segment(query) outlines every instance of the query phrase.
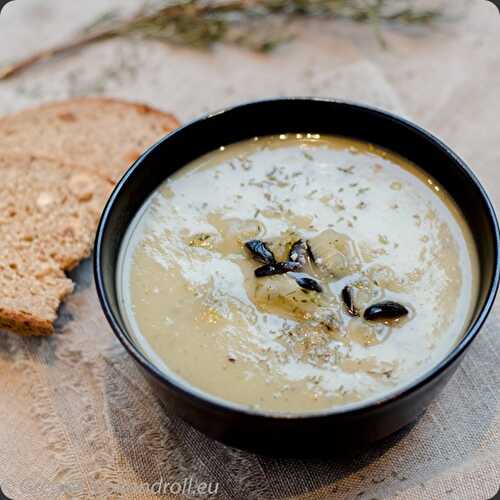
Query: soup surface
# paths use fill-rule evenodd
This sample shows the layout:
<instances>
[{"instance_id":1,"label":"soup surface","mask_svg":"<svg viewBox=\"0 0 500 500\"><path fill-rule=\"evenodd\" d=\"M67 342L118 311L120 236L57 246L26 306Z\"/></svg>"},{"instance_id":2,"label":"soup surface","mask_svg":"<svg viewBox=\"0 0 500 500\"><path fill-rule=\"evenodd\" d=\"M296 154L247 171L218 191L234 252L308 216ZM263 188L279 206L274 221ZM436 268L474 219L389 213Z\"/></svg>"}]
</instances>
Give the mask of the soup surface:
<instances>
[{"instance_id":1,"label":"soup surface","mask_svg":"<svg viewBox=\"0 0 500 500\"><path fill-rule=\"evenodd\" d=\"M366 143L338 137L309 134L289 134L276 137L262 137L221 148L194 161L166 180L142 207L130 227L122 245L119 266L120 307L142 350L157 366L195 389L228 401L264 411L300 413L351 404L379 397L407 384L432 367L448 353L466 329L477 295L477 257L471 234L453 200L436 181L403 158Z\"/></svg>"}]
</instances>

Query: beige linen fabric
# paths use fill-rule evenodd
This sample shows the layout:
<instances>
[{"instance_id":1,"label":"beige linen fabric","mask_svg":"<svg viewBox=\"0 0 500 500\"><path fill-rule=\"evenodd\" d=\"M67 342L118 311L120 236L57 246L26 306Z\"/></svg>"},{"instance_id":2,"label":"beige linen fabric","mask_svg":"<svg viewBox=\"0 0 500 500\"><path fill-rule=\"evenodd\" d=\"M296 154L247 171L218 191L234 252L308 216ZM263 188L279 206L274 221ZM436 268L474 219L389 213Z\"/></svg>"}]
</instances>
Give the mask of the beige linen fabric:
<instances>
[{"instance_id":1,"label":"beige linen fabric","mask_svg":"<svg viewBox=\"0 0 500 500\"><path fill-rule=\"evenodd\" d=\"M492 497L500 487L500 322L498 305L447 388L416 424L361 454L348 452L343 459L294 460L269 458L231 449L208 439L176 418L169 418L107 326L97 302L88 260L73 273L78 287L62 308L57 335L47 339L26 339L0 333L0 485L4 493L15 499L74 498L160 498L139 489L141 485L158 486L190 479L195 483L207 482L218 489L213 499L451 499L480 500ZM499 94L500 68L500 17L491 4L483 0L474 0L463 7L457 21L443 21L437 29L390 30L386 34L389 49L383 51L368 28L347 24L306 23L302 37L270 55L255 55L233 48L219 48L212 54L164 47L158 44L123 40L109 41L35 69L0 85L0 110L1 114L43 102L75 95L99 94L140 100L176 113L184 121L209 110L250 99L276 95L314 95L354 99L405 114L444 138L473 166L496 202L500 202ZM8 4L0 16L0 62L31 53L34 49L60 41L101 12L114 6L133 7L138 3L131 0L88 0L84 2L21 0ZM166 497L181 498L176 485Z\"/></svg>"}]
</instances>

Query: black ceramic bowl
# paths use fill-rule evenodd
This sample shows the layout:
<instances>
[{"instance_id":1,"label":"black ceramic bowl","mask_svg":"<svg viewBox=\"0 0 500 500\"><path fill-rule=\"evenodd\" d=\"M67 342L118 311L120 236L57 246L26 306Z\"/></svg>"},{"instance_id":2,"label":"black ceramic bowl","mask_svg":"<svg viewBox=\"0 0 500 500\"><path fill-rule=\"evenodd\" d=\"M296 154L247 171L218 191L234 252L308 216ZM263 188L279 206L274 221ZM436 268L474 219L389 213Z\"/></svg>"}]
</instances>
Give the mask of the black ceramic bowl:
<instances>
[{"instance_id":1,"label":"black ceramic bowl","mask_svg":"<svg viewBox=\"0 0 500 500\"><path fill-rule=\"evenodd\" d=\"M355 104L327 100L298 98L263 101L246 104L215 113L191 123L168 135L139 158L116 186L103 213L96 237L94 267L97 290L103 310L115 334L155 388L169 411L180 416L195 427L210 436L231 445L272 453L338 451L344 447L367 443L383 438L415 420L445 385L457 367L463 355L482 326L492 306L499 282L499 230L493 207L481 185L467 165L439 140L414 124L385 112ZM362 404L353 409L333 409L313 414L288 416L272 415L239 407L187 389L155 367L138 349L126 328L117 303L116 264L122 238L130 222L144 201L165 178L194 159L221 146L257 136L304 131L315 133L344 135L373 143L393 151L412 161L437 179L456 200L470 226L478 248L480 260L480 292L471 324L460 342L438 365L407 388L368 404Z\"/></svg>"}]
</instances>

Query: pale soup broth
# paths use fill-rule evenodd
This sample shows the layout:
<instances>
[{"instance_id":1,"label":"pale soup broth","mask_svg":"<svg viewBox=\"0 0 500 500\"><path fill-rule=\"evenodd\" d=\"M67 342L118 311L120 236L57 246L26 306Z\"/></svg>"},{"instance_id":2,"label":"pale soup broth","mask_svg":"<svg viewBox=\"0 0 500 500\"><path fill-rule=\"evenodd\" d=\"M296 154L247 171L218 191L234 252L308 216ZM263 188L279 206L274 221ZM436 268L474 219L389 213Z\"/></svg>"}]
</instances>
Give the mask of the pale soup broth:
<instances>
[{"instance_id":1,"label":"pale soup broth","mask_svg":"<svg viewBox=\"0 0 500 500\"><path fill-rule=\"evenodd\" d=\"M198 159L172 175L152 195L134 219L123 242L119 262L120 308L141 349L159 368L211 396L264 411L302 413L351 404L382 396L412 381L443 359L464 333L476 300L478 276L477 255L470 231L452 199L433 178L399 156L358 140L312 134L292 134L258 138L221 148Z\"/></svg>"}]
</instances>

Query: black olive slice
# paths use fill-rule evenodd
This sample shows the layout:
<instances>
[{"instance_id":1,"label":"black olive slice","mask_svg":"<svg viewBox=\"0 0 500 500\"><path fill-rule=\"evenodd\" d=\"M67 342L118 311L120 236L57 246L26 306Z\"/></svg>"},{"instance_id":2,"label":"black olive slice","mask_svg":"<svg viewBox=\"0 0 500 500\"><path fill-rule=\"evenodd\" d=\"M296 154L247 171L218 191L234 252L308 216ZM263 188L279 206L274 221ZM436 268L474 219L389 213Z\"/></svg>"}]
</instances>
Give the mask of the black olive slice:
<instances>
[{"instance_id":1,"label":"black olive slice","mask_svg":"<svg viewBox=\"0 0 500 500\"><path fill-rule=\"evenodd\" d=\"M353 302L352 291L351 287L348 285L343 288L343 289L341 293L342 299L347 309L348 313L352 316L359 316L359 313Z\"/></svg>"},{"instance_id":2,"label":"black olive slice","mask_svg":"<svg viewBox=\"0 0 500 500\"><path fill-rule=\"evenodd\" d=\"M252 255L254 259L265 264L274 264L276 261L273 253L266 245L263 241L259 240L251 240L245 243L245 247L249 250Z\"/></svg>"},{"instance_id":3,"label":"black olive slice","mask_svg":"<svg viewBox=\"0 0 500 500\"><path fill-rule=\"evenodd\" d=\"M390 320L397 319L401 317L405 316L409 313L408 309L404 306L398 303L391 301L386 301L374 304L367 308L364 312L364 319L371 321L384 320Z\"/></svg>"},{"instance_id":4,"label":"black olive slice","mask_svg":"<svg viewBox=\"0 0 500 500\"><path fill-rule=\"evenodd\" d=\"M276 262L262 266L254 270L255 277L262 277L274 275L288 273L286 272L298 271L301 267L298 262L285 261L287 262Z\"/></svg>"},{"instance_id":5,"label":"black olive slice","mask_svg":"<svg viewBox=\"0 0 500 500\"><path fill-rule=\"evenodd\" d=\"M303 276L298 276L300 277L295 277L296 283L302 288L306 290L313 291L320 293L324 290L322 288L321 286L317 281L312 278Z\"/></svg>"},{"instance_id":6,"label":"black olive slice","mask_svg":"<svg viewBox=\"0 0 500 500\"><path fill-rule=\"evenodd\" d=\"M293 244L290 250L288 259L291 261L300 263L303 267L306 263L306 259L308 252L308 245L304 240L300 239Z\"/></svg>"},{"instance_id":7,"label":"black olive slice","mask_svg":"<svg viewBox=\"0 0 500 500\"><path fill-rule=\"evenodd\" d=\"M305 242L306 246L307 254L313 263L317 262L316 261L316 258L312 250L311 245L309 240L308 240Z\"/></svg>"}]
</instances>

